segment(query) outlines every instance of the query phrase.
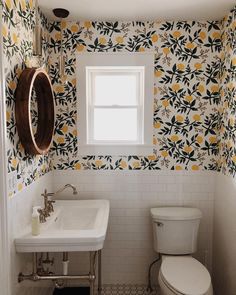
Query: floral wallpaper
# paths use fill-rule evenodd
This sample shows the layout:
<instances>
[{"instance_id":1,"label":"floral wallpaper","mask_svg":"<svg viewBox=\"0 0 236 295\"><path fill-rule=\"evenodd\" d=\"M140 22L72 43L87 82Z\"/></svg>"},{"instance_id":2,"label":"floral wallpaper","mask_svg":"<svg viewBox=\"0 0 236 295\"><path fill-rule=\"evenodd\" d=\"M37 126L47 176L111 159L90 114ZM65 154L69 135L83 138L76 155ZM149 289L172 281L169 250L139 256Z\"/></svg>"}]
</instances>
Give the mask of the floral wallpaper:
<instances>
[{"instance_id":1,"label":"floral wallpaper","mask_svg":"<svg viewBox=\"0 0 236 295\"><path fill-rule=\"evenodd\" d=\"M224 18L222 28L222 40L223 48L221 54L221 64L220 87L221 102L219 110L221 114L220 131L221 136L220 153L220 157L221 171L225 174L229 174L235 176L236 172L236 7L232 9L228 16Z\"/></svg>"},{"instance_id":2,"label":"floral wallpaper","mask_svg":"<svg viewBox=\"0 0 236 295\"><path fill-rule=\"evenodd\" d=\"M47 47L46 37L47 27L47 22L42 13L40 19L44 30L43 53L42 61L32 55L32 31L35 21L35 8L33 0L26 1L24 0L5 0L1 2L3 9L3 15L2 33L3 39L4 61L6 89L6 110L8 145L7 153L8 161L8 172L17 171L17 186L16 191L10 191L8 195L12 195L17 191L21 191L25 186L29 185L39 177L48 172L51 168L51 161L48 155L44 156L30 156L24 152L24 150L19 140L16 128L15 117L14 113L15 109L15 91L19 77L23 69L27 66L38 66L43 65L48 57L46 49Z\"/></svg>"},{"instance_id":3,"label":"floral wallpaper","mask_svg":"<svg viewBox=\"0 0 236 295\"><path fill-rule=\"evenodd\" d=\"M40 17L43 30L43 57L40 59L32 56L32 31L35 21L35 9L33 0L5 0L1 2L3 9L3 23L2 27L6 89L8 149L8 172L17 171L17 189L11 195L29 185L39 177L52 169L85 169L129 169L138 170L142 169L205 170L215 170L234 175L236 170L235 126L235 71L236 65L235 44L236 13L234 8L222 22L198 22L194 21L178 22L62 22L62 33L64 53L66 57L66 79L62 81L59 76L58 59L61 44L60 23L56 22L49 23L41 12ZM153 95L154 100L153 113L153 153L148 156L139 155L121 156L104 155L98 156L91 155L79 156L77 142L77 118L77 95L75 59L77 53L98 51L111 52L155 51L155 57ZM55 133L52 147L49 155L32 157L26 154L19 140L16 128L14 115L15 91L20 74L25 67L46 65L51 77L55 94L56 114Z\"/></svg>"},{"instance_id":4,"label":"floral wallpaper","mask_svg":"<svg viewBox=\"0 0 236 295\"><path fill-rule=\"evenodd\" d=\"M50 40L49 44L50 56L50 73L55 93L56 107L56 125L52 151L54 169L172 169L179 170L184 169L197 170L202 169L219 170L219 109L220 97L219 86L220 54L222 47L220 22L129 22L87 22L62 22L63 33L62 31L64 53L66 57L66 66L67 82L60 80L58 69L58 59L61 43L60 24L54 21L50 27ZM153 88L154 105L153 112L153 153L148 156L136 155L131 155L127 157L114 157L110 155L93 156L89 155L83 157L78 155L76 123L77 119L77 96L75 59L77 53L86 52L134 52L155 51L155 66L153 70L155 81Z\"/></svg>"}]
</instances>

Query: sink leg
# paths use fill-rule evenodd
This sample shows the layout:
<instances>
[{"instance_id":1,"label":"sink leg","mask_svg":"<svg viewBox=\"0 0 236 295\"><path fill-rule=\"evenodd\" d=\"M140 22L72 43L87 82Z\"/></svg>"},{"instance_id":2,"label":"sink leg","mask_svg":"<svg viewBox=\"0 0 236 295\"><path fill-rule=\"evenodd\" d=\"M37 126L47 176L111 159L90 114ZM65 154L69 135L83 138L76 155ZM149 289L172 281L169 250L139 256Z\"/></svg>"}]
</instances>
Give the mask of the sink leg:
<instances>
[{"instance_id":1,"label":"sink leg","mask_svg":"<svg viewBox=\"0 0 236 295\"><path fill-rule=\"evenodd\" d=\"M91 250L90 255L90 277L91 275L90 280L90 295L94 295L94 291L95 279L95 264L96 256L96 252L92 252Z\"/></svg>"},{"instance_id":2,"label":"sink leg","mask_svg":"<svg viewBox=\"0 0 236 295\"><path fill-rule=\"evenodd\" d=\"M101 259L101 255L102 253L100 249L98 252L98 295L101 295L102 287L102 272Z\"/></svg>"}]
</instances>

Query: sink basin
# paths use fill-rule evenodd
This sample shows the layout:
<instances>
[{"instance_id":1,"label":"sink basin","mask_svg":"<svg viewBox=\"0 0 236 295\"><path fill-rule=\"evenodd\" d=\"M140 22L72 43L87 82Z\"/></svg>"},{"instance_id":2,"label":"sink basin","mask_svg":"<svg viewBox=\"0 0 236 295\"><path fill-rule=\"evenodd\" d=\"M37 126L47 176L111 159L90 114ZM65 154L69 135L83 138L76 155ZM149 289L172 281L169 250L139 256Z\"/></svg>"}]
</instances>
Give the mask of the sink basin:
<instances>
[{"instance_id":1,"label":"sink basin","mask_svg":"<svg viewBox=\"0 0 236 295\"><path fill-rule=\"evenodd\" d=\"M106 234L109 214L109 200L57 200L54 206L54 211L44 224L41 224L41 231L39 236L32 236L29 228L27 233L24 234L15 239L16 252L61 252L84 251L96 251L102 249Z\"/></svg>"}]
</instances>

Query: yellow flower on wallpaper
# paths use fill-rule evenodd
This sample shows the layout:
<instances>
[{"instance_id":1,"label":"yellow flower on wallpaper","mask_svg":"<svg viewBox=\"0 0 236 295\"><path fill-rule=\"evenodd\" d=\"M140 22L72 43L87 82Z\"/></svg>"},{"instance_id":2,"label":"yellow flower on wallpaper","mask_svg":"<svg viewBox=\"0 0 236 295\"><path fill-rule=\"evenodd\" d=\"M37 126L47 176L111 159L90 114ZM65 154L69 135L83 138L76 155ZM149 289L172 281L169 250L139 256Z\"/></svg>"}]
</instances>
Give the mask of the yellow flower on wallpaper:
<instances>
[{"instance_id":1,"label":"yellow flower on wallpaper","mask_svg":"<svg viewBox=\"0 0 236 295\"><path fill-rule=\"evenodd\" d=\"M154 34L151 39L153 41L151 42L155 42L154 43L158 41L158 35L156 34Z\"/></svg>"},{"instance_id":2,"label":"yellow flower on wallpaper","mask_svg":"<svg viewBox=\"0 0 236 295\"><path fill-rule=\"evenodd\" d=\"M229 140L226 145L229 150L233 145L233 141L231 140Z\"/></svg>"},{"instance_id":3,"label":"yellow flower on wallpaper","mask_svg":"<svg viewBox=\"0 0 236 295\"><path fill-rule=\"evenodd\" d=\"M56 85L58 86L54 86L56 87L54 88L57 93L63 93L64 91L64 87L61 85Z\"/></svg>"},{"instance_id":4,"label":"yellow flower on wallpaper","mask_svg":"<svg viewBox=\"0 0 236 295\"><path fill-rule=\"evenodd\" d=\"M91 28L92 25L90 21L85 21L84 23L84 27L88 29Z\"/></svg>"},{"instance_id":5,"label":"yellow flower on wallpaper","mask_svg":"<svg viewBox=\"0 0 236 295\"><path fill-rule=\"evenodd\" d=\"M27 10L26 9L26 4L25 0L21 0L21 6L23 11Z\"/></svg>"},{"instance_id":6,"label":"yellow flower on wallpaper","mask_svg":"<svg viewBox=\"0 0 236 295\"><path fill-rule=\"evenodd\" d=\"M236 66L236 57L233 57L231 61L233 66Z\"/></svg>"},{"instance_id":7,"label":"yellow flower on wallpaper","mask_svg":"<svg viewBox=\"0 0 236 295\"><path fill-rule=\"evenodd\" d=\"M128 166L127 165L126 161L123 161L123 159L120 163L120 167L124 169Z\"/></svg>"},{"instance_id":8,"label":"yellow flower on wallpaper","mask_svg":"<svg viewBox=\"0 0 236 295\"><path fill-rule=\"evenodd\" d=\"M200 63L195 63L194 65L195 69L200 70L202 68L202 64Z\"/></svg>"},{"instance_id":9,"label":"yellow flower on wallpaper","mask_svg":"<svg viewBox=\"0 0 236 295\"><path fill-rule=\"evenodd\" d=\"M201 116L199 114L195 114L193 117L194 122L195 121L199 121L197 122L201 121Z\"/></svg>"},{"instance_id":10,"label":"yellow flower on wallpaper","mask_svg":"<svg viewBox=\"0 0 236 295\"><path fill-rule=\"evenodd\" d=\"M18 42L18 37L16 33L13 33L12 38L13 41L16 45Z\"/></svg>"},{"instance_id":11,"label":"yellow flower on wallpaper","mask_svg":"<svg viewBox=\"0 0 236 295\"><path fill-rule=\"evenodd\" d=\"M213 38L216 39L220 39L221 35L220 32L213 32L212 35Z\"/></svg>"},{"instance_id":12,"label":"yellow flower on wallpaper","mask_svg":"<svg viewBox=\"0 0 236 295\"><path fill-rule=\"evenodd\" d=\"M98 168L102 166L103 165L103 161L101 160L96 160L95 163L96 167L98 167Z\"/></svg>"},{"instance_id":13,"label":"yellow flower on wallpaper","mask_svg":"<svg viewBox=\"0 0 236 295\"><path fill-rule=\"evenodd\" d=\"M190 42L189 42L186 44L186 48L190 49L194 49L196 46L194 43Z\"/></svg>"},{"instance_id":14,"label":"yellow flower on wallpaper","mask_svg":"<svg viewBox=\"0 0 236 295\"><path fill-rule=\"evenodd\" d=\"M3 25L2 28L2 33L3 37L5 37L6 38L8 34L8 32L7 27Z\"/></svg>"},{"instance_id":15,"label":"yellow flower on wallpaper","mask_svg":"<svg viewBox=\"0 0 236 295\"><path fill-rule=\"evenodd\" d=\"M17 190L20 191L22 191L23 187L23 184L21 183L20 182L17 186Z\"/></svg>"},{"instance_id":16,"label":"yellow flower on wallpaper","mask_svg":"<svg viewBox=\"0 0 236 295\"><path fill-rule=\"evenodd\" d=\"M235 86L236 85L235 80L233 83L232 81L227 84L228 89L232 90ZM225 78L226 78L226 77L225 76Z\"/></svg>"},{"instance_id":17,"label":"yellow flower on wallpaper","mask_svg":"<svg viewBox=\"0 0 236 295\"><path fill-rule=\"evenodd\" d=\"M203 141L203 137L201 136L197 136L196 139L196 140L200 145Z\"/></svg>"},{"instance_id":18,"label":"yellow flower on wallpaper","mask_svg":"<svg viewBox=\"0 0 236 295\"><path fill-rule=\"evenodd\" d=\"M157 157L156 156L154 153L153 155L149 155L148 158L150 161L155 161Z\"/></svg>"},{"instance_id":19,"label":"yellow flower on wallpaper","mask_svg":"<svg viewBox=\"0 0 236 295\"><path fill-rule=\"evenodd\" d=\"M123 43L124 42L124 38L121 36L117 36L115 40L116 40L117 43ZM100 43L101 43L101 42L100 41Z\"/></svg>"},{"instance_id":20,"label":"yellow flower on wallpaper","mask_svg":"<svg viewBox=\"0 0 236 295\"><path fill-rule=\"evenodd\" d=\"M193 150L191 146L185 146L184 149L185 152L188 153L192 152L192 150Z\"/></svg>"},{"instance_id":21,"label":"yellow flower on wallpaper","mask_svg":"<svg viewBox=\"0 0 236 295\"><path fill-rule=\"evenodd\" d=\"M179 140L179 136L177 135L172 135L170 139L172 140L170 141L177 142Z\"/></svg>"},{"instance_id":22,"label":"yellow flower on wallpaper","mask_svg":"<svg viewBox=\"0 0 236 295\"><path fill-rule=\"evenodd\" d=\"M11 81L8 83L8 87L12 90L15 90L16 89L16 85L15 81Z\"/></svg>"},{"instance_id":23,"label":"yellow flower on wallpaper","mask_svg":"<svg viewBox=\"0 0 236 295\"><path fill-rule=\"evenodd\" d=\"M198 90L201 94L202 93L206 90L205 89L204 85L200 84L199 83Z\"/></svg>"},{"instance_id":24,"label":"yellow flower on wallpaper","mask_svg":"<svg viewBox=\"0 0 236 295\"><path fill-rule=\"evenodd\" d=\"M199 33L199 37L203 40L205 39L207 35L206 34L206 33L202 31Z\"/></svg>"},{"instance_id":25,"label":"yellow flower on wallpaper","mask_svg":"<svg viewBox=\"0 0 236 295\"><path fill-rule=\"evenodd\" d=\"M18 161L16 158L13 158L11 162L12 165L15 169L17 167Z\"/></svg>"},{"instance_id":26,"label":"yellow flower on wallpaper","mask_svg":"<svg viewBox=\"0 0 236 295\"><path fill-rule=\"evenodd\" d=\"M235 122L235 118L234 117L230 117L232 118L229 118L229 124L230 126L234 126Z\"/></svg>"},{"instance_id":27,"label":"yellow flower on wallpaper","mask_svg":"<svg viewBox=\"0 0 236 295\"><path fill-rule=\"evenodd\" d=\"M166 56L167 55L170 53L170 49L168 48L163 48L163 52Z\"/></svg>"},{"instance_id":28,"label":"yellow flower on wallpaper","mask_svg":"<svg viewBox=\"0 0 236 295\"><path fill-rule=\"evenodd\" d=\"M159 77L158 78L162 76L162 71L160 70L156 70L155 73L155 77Z\"/></svg>"},{"instance_id":29,"label":"yellow flower on wallpaper","mask_svg":"<svg viewBox=\"0 0 236 295\"><path fill-rule=\"evenodd\" d=\"M78 52L80 52L84 50L85 48L83 44L78 44L76 48Z\"/></svg>"},{"instance_id":30,"label":"yellow flower on wallpaper","mask_svg":"<svg viewBox=\"0 0 236 295\"><path fill-rule=\"evenodd\" d=\"M169 101L166 99L162 101L163 108L164 106L165 108L169 106Z\"/></svg>"},{"instance_id":31,"label":"yellow flower on wallpaper","mask_svg":"<svg viewBox=\"0 0 236 295\"><path fill-rule=\"evenodd\" d=\"M65 125L60 129L64 132L62 133L66 133L68 131L68 127L69 126Z\"/></svg>"},{"instance_id":32,"label":"yellow flower on wallpaper","mask_svg":"<svg viewBox=\"0 0 236 295\"><path fill-rule=\"evenodd\" d=\"M183 170L183 169L180 165L176 165L175 168L175 170Z\"/></svg>"},{"instance_id":33,"label":"yellow flower on wallpaper","mask_svg":"<svg viewBox=\"0 0 236 295\"><path fill-rule=\"evenodd\" d=\"M101 37L100 39L99 37L99 43L103 45L106 44L107 41L105 37Z\"/></svg>"},{"instance_id":34,"label":"yellow flower on wallpaper","mask_svg":"<svg viewBox=\"0 0 236 295\"><path fill-rule=\"evenodd\" d=\"M159 122L155 122L154 124L154 128L159 129L161 127L161 123Z\"/></svg>"},{"instance_id":35,"label":"yellow flower on wallpaper","mask_svg":"<svg viewBox=\"0 0 236 295\"><path fill-rule=\"evenodd\" d=\"M177 114L176 119L178 122L183 122L184 121L184 117L182 115L178 115Z\"/></svg>"},{"instance_id":36,"label":"yellow flower on wallpaper","mask_svg":"<svg viewBox=\"0 0 236 295\"><path fill-rule=\"evenodd\" d=\"M196 171L199 170L199 166L197 165L192 165L191 169L192 167L192 170Z\"/></svg>"},{"instance_id":37,"label":"yellow flower on wallpaper","mask_svg":"<svg viewBox=\"0 0 236 295\"><path fill-rule=\"evenodd\" d=\"M185 100L189 102L191 102L193 100L193 96L192 95L188 95L184 97Z\"/></svg>"},{"instance_id":38,"label":"yellow flower on wallpaper","mask_svg":"<svg viewBox=\"0 0 236 295\"><path fill-rule=\"evenodd\" d=\"M181 36L181 32L179 31L174 31L173 33L173 37L177 38L177 39Z\"/></svg>"},{"instance_id":39,"label":"yellow flower on wallpaper","mask_svg":"<svg viewBox=\"0 0 236 295\"><path fill-rule=\"evenodd\" d=\"M32 10L34 4L33 0L29 0L29 6Z\"/></svg>"},{"instance_id":40,"label":"yellow flower on wallpaper","mask_svg":"<svg viewBox=\"0 0 236 295\"><path fill-rule=\"evenodd\" d=\"M233 157L231 158L234 163L236 163L236 155L233 155L235 156L231 156Z\"/></svg>"},{"instance_id":41,"label":"yellow flower on wallpaper","mask_svg":"<svg viewBox=\"0 0 236 295\"><path fill-rule=\"evenodd\" d=\"M177 92L178 91L180 90L180 84L177 83L172 85L172 90Z\"/></svg>"},{"instance_id":42,"label":"yellow flower on wallpaper","mask_svg":"<svg viewBox=\"0 0 236 295\"><path fill-rule=\"evenodd\" d=\"M76 163L74 166L74 169L77 170L81 170L81 164L80 163Z\"/></svg>"},{"instance_id":43,"label":"yellow flower on wallpaper","mask_svg":"<svg viewBox=\"0 0 236 295\"><path fill-rule=\"evenodd\" d=\"M57 41L61 40L61 33L59 32L58 31L55 35L55 40Z\"/></svg>"},{"instance_id":44,"label":"yellow flower on wallpaper","mask_svg":"<svg viewBox=\"0 0 236 295\"><path fill-rule=\"evenodd\" d=\"M60 144L65 143L65 138L63 137L57 137L57 142Z\"/></svg>"},{"instance_id":45,"label":"yellow flower on wallpaper","mask_svg":"<svg viewBox=\"0 0 236 295\"><path fill-rule=\"evenodd\" d=\"M71 32L76 33L78 30L78 25L75 24L70 27L71 31Z\"/></svg>"},{"instance_id":46,"label":"yellow flower on wallpaper","mask_svg":"<svg viewBox=\"0 0 236 295\"><path fill-rule=\"evenodd\" d=\"M12 5L12 1L10 0L5 0L6 6L9 8L7 9L11 9Z\"/></svg>"},{"instance_id":47,"label":"yellow flower on wallpaper","mask_svg":"<svg viewBox=\"0 0 236 295\"><path fill-rule=\"evenodd\" d=\"M183 63L179 63L178 65L177 63L177 68L182 71L186 70L185 69L185 65Z\"/></svg>"},{"instance_id":48,"label":"yellow flower on wallpaper","mask_svg":"<svg viewBox=\"0 0 236 295\"><path fill-rule=\"evenodd\" d=\"M212 86L211 87L211 91L214 92L219 92L219 86L218 85L214 85Z\"/></svg>"},{"instance_id":49,"label":"yellow flower on wallpaper","mask_svg":"<svg viewBox=\"0 0 236 295\"><path fill-rule=\"evenodd\" d=\"M139 52L145 52L145 48L144 47L140 47L139 50Z\"/></svg>"},{"instance_id":50,"label":"yellow flower on wallpaper","mask_svg":"<svg viewBox=\"0 0 236 295\"><path fill-rule=\"evenodd\" d=\"M164 158L168 156L169 155L168 151L165 151L165 150L161 152L162 157L164 157Z\"/></svg>"},{"instance_id":51,"label":"yellow flower on wallpaper","mask_svg":"<svg viewBox=\"0 0 236 295\"><path fill-rule=\"evenodd\" d=\"M213 143L217 143L217 137L216 136L213 136L209 137L209 139L210 143L215 144Z\"/></svg>"},{"instance_id":52,"label":"yellow flower on wallpaper","mask_svg":"<svg viewBox=\"0 0 236 295\"><path fill-rule=\"evenodd\" d=\"M8 111L6 111L6 118L7 122L9 122L11 118L10 112Z\"/></svg>"},{"instance_id":53,"label":"yellow flower on wallpaper","mask_svg":"<svg viewBox=\"0 0 236 295\"><path fill-rule=\"evenodd\" d=\"M64 29L67 27L67 22L66 21L62 21L61 24L61 28Z\"/></svg>"},{"instance_id":54,"label":"yellow flower on wallpaper","mask_svg":"<svg viewBox=\"0 0 236 295\"><path fill-rule=\"evenodd\" d=\"M136 161L132 163L132 167L138 169L136 168L140 168L140 162L138 161Z\"/></svg>"}]
</instances>

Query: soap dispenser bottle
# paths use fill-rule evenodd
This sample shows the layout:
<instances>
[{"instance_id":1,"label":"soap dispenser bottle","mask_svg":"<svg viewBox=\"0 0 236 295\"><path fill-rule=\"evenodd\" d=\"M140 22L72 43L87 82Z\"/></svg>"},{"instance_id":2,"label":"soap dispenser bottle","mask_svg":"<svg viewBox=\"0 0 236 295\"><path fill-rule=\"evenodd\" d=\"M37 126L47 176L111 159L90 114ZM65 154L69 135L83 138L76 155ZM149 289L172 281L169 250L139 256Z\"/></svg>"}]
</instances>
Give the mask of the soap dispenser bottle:
<instances>
[{"instance_id":1,"label":"soap dispenser bottle","mask_svg":"<svg viewBox=\"0 0 236 295\"><path fill-rule=\"evenodd\" d=\"M32 220L32 224L31 222L32 228L32 235L35 236L39 235L40 233L40 225L39 214L38 209L40 209L40 207L38 206L34 207L33 206Z\"/></svg>"}]
</instances>

